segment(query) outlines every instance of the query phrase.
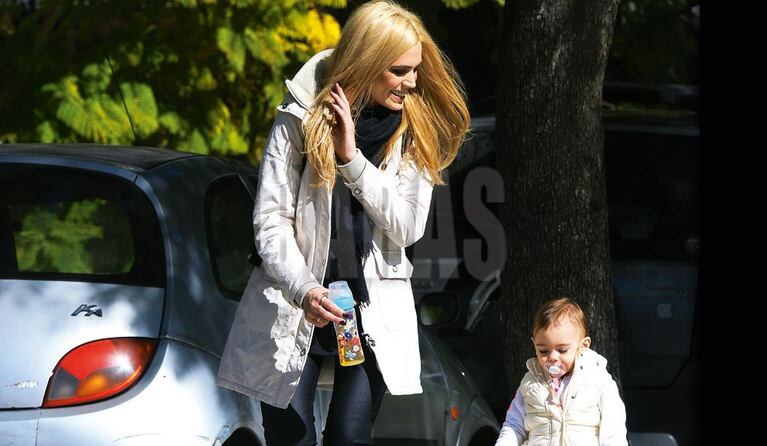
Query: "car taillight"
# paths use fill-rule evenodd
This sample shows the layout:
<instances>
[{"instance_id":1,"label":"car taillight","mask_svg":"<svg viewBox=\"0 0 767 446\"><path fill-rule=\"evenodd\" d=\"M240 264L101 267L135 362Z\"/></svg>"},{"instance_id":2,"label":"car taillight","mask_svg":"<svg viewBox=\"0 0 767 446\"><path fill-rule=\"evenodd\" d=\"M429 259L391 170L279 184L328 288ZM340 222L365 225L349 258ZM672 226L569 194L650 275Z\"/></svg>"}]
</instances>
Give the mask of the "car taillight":
<instances>
[{"instance_id":1,"label":"car taillight","mask_svg":"<svg viewBox=\"0 0 767 446\"><path fill-rule=\"evenodd\" d=\"M156 348L156 340L144 338L116 338L100 340L84 344L67 353L58 363L49 382L43 406L47 408L81 404L109 398L123 392L136 382L146 369Z\"/></svg>"}]
</instances>

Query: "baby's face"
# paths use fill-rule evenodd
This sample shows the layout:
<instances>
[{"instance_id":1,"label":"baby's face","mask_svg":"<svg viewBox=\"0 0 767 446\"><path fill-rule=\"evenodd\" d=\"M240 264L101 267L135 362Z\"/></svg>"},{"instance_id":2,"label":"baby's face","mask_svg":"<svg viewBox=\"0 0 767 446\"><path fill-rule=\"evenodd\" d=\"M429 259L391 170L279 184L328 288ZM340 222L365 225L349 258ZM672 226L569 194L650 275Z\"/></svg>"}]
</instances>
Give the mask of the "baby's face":
<instances>
[{"instance_id":1,"label":"baby's face","mask_svg":"<svg viewBox=\"0 0 767 446\"><path fill-rule=\"evenodd\" d=\"M556 365L563 369L563 375L572 371L575 360L579 347L586 348L590 346L591 339L584 335L582 328L568 320L564 320L560 322L551 325L547 328L538 330L532 339L536 350L536 355L539 363L544 370L547 370L547 365Z\"/></svg>"}]
</instances>

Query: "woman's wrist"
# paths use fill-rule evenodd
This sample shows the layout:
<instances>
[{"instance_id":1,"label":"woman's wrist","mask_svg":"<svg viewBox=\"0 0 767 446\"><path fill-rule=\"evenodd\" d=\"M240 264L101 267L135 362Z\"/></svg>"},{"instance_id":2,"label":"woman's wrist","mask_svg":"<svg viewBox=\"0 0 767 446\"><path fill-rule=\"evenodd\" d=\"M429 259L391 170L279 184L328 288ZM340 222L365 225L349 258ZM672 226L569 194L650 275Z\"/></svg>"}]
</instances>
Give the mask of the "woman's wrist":
<instances>
[{"instance_id":1,"label":"woman's wrist","mask_svg":"<svg viewBox=\"0 0 767 446\"><path fill-rule=\"evenodd\" d=\"M338 164L337 169L344 178L347 183L352 183L357 181L361 176L365 168L368 163L364 155L360 154L358 149L357 152L347 164Z\"/></svg>"},{"instance_id":2,"label":"woman's wrist","mask_svg":"<svg viewBox=\"0 0 767 446\"><path fill-rule=\"evenodd\" d=\"M349 154L342 154L336 153L336 159L338 164L343 165L349 164L349 163L355 159L357 153L357 149L355 147L355 150Z\"/></svg>"}]
</instances>

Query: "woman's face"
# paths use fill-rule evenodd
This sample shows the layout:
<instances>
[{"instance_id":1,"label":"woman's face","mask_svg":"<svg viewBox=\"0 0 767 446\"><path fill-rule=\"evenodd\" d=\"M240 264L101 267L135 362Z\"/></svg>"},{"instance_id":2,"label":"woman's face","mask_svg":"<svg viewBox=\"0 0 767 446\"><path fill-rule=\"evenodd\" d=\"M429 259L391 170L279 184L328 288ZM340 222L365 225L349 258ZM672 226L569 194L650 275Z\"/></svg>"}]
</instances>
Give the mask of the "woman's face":
<instances>
[{"instance_id":1,"label":"woman's face","mask_svg":"<svg viewBox=\"0 0 767 446\"><path fill-rule=\"evenodd\" d=\"M402 110L407 93L416 86L417 72L417 68L422 60L422 45L419 41L397 58L379 77L376 81L373 87L373 101L377 104L385 107L391 110Z\"/></svg>"}]
</instances>

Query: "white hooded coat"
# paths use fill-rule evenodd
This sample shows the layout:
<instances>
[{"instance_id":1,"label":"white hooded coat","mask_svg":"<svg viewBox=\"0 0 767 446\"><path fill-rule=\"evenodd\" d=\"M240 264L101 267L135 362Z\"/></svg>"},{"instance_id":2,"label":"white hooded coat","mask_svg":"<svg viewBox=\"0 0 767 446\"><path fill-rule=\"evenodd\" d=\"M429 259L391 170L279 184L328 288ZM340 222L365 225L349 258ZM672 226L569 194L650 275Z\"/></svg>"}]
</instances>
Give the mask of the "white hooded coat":
<instances>
[{"instance_id":1,"label":"white hooded coat","mask_svg":"<svg viewBox=\"0 0 767 446\"><path fill-rule=\"evenodd\" d=\"M222 357L217 379L218 384L280 408L287 407L297 386L307 357L314 328L304 317L301 301L310 289L321 286L327 264L330 236L331 191L324 187L310 187L309 183L317 180L310 164L304 160L302 122L320 86L326 58L332 50L326 50L312 57L287 84L290 93L280 106L269 136L262 161L253 217L256 248L263 262L252 273L241 300ZM362 261L370 302L360 308L365 331L376 343L372 348L389 391L394 395L421 393L419 348L416 315L410 281L413 266L405 256L404 248L414 243L423 235L434 185L427 173L418 171L412 161L403 161L400 138L391 158L383 162L380 169L368 161L359 150L351 162L338 168L343 182L360 202L374 225L372 233L372 252Z\"/></svg>"}]
</instances>

